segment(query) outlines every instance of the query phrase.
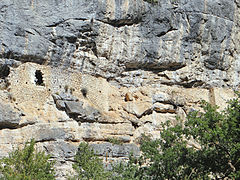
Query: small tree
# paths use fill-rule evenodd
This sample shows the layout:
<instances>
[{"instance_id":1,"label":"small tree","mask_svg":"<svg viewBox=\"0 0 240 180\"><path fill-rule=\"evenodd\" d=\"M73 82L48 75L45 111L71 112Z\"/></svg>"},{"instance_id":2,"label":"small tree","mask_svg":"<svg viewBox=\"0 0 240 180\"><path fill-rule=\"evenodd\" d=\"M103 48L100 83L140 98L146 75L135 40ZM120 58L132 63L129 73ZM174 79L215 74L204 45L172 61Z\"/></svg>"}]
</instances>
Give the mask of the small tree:
<instances>
[{"instance_id":1,"label":"small tree","mask_svg":"<svg viewBox=\"0 0 240 180\"><path fill-rule=\"evenodd\" d=\"M197 111L191 113L187 116L187 120L183 123L181 119L177 119L179 123L172 125L169 121L163 124L163 129L160 133L161 138L156 140L151 140L148 136L143 136L141 142L141 147L142 155L138 158L131 156L128 162L124 162L114 165L110 176L106 176L100 159L94 155L93 151L89 149L86 144L81 144L76 159L75 168L81 176L82 179L88 179L139 180L152 180L167 179L171 180L194 179L240 179L240 105L239 98L228 101L228 106L223 112L219 112L217 106L212 106L204 101L202 104L203 112Z\"/></svg>"},{"instance_id":2,"label":"small tree","mask_svg":"<svg viewBox=\"0 0 240 180\"><path fill-rule=\"evenodd\" d=\"M1 178L0 179L13 180L48 180L55 179L54 174L53 165L54 167L54 161L49 161L50 156L45 154L44 152L35 152L34 146L36 142L32 139L30 143L26 143L23 149L18 149L9 154L9 157L6 157L0 160L0 174L2 174Z\"/></svg>"},{"instance_id":3,"label":"small tree","mask_svg":"<svg viewBox=\"0 0 240 180\"><path fill-rule=\"evenodd\" d=\"M111 166L113 166L111 180L147 180L147 179L144 173L144 168L141 167L141 159L140 159L136 157L131 153L127 162L122 162L116 163Z\"/></svg>"},{"instance_id":4,"label":"small tree","mask_svg":"<svg viewBox=\"0 0 240 180\"><path fill-rule=\"evenodd\" d=\"M89 147L87 143L80 143L77 153L74 158L75 162L73 165L73 169L75 169L77 173L77 177L76 175L73 179L90 180L103 180L108 178L109 174L109 173L105 171L102 160L96 155L95 155L93 150Z\"/></svg>"},{"instance_id":5,"label":"small tree","mask_svg":"<svg viewBox=\"0 0 240 180\"><path fill-rule=\"evenodd\" d=\"M141 146L142 155L140 158L130 161L124 165L119 166L117 173L119 178L128 179L150 179L154 180L163 179L174 179L178 180L187 179L240 179L240 104L239 99L235 99L228 102L228 106L225 111L219 112L217 107L204 102L202 104L203 112L196 111L189 114L185 123L178 119L179 123L173 126L170 122L163 123L163 129L160 133L161 138L156 140L152 140L148 137L144 136L142 137Z\"/></svg>"},{"instance_id":6,"label":"small tree","mask_svg":"<svg viewBox=\"0 0 240 180\"><path fill-rule=\"evenodd\" d=\"M163 124L164 130L160 132L161 138L157 140L144 140L141 146L141 149L143 153L143 158L147 165L145 173L148 178L153 179L222 179L227 178L232 179L236 179L240 178L240 104L239 99L235 99L228 102L228 108L222 112L217 111L218 107L210 105L204 101L202 105L204 112L195 111L189 114L185 123L183 125L180 120L177 125L171 127L170 122ZM189 142L194 142L195 146L189 146Z\"/></svg>"},{"instance_id":7,"label":"small tree","mask_svg":"<svg viewBox=\"0 0 240 180\"><path fill-rule=\"evenodd\" d=\"M75 156L75 162L73 165L74 170L75 168L77 175L74 177L68 179L74 179L74 180L78 179L85 180L83 179L92 180L137 180L142 178L143 173L139 173L139 168L140 168L139 164L134 164L140 160L138 159L131 154L129 157L129 161L125 162L116 162L111 164L112 168L111 167L111 171L105 169L102 160L98 156L94 154L94 151L90 148L88 144L83 142L84 143L80 143L77 153Z\"/></svg>"}]
</instances>

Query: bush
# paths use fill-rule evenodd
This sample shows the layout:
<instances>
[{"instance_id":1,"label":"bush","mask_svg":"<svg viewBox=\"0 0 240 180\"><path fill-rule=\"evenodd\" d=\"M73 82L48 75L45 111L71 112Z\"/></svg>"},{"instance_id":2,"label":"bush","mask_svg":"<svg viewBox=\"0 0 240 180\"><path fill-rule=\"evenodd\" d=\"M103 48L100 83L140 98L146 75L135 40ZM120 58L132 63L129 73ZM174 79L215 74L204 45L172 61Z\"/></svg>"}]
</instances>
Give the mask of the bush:
<instances>
[{"instance_id":1,"label":"bush","mask_svg":"<svg viewBox=\"0 0 240 180\"><path fill-rule=\"evenodd\" d=\"M108 142L109 142L116 145L122 145L123 143L120 139L113 137L112 138L108 138Z\"/></svg>"},{"instance_id":2,"label":"bush","mask_svg":"<svg viewBox=\"0 0 240 180\"><path fill-rule=\"evenodd\" d=\"M139 158L137 158L131 154L129 157L129 161L125 162L121 162L116 164L111 165L113 166L113 171L112 169L113 176L112 174L111 180L148 180L145 175L145 170L142 166L141 168L142 162Z\"/></svg>"},{"instance_id":3,"label":"bush","mask_svg":"<svg viewBox=\"0 0 240 180\"><path fill-rule=\"evenodd\" d=\"M196 111L191 113L187 116L187 120L183 124L182 120L178 119L178 123L174 126L169 122L163 123L163 129L160 133L161 138L156 140L152 140L148 137L143 135L141 142L141 147L142 155L138 158L131 156L128 162L122 162L114 166L111 172L107 176L100 159L94 155L93 151L88 148L86 144L80 144L79 151L75 159L77 162L74 167L83 179L98 179L129 180L146 180L150 179L154 180L165 179L177 180L188 179L240 179L240 105L239 98L228 101L228 106L225 111L219 112L217 107L204 102L201 104L204 112Z\"/></svg>"},{"instance_id":4,"label":"bush","mask_svg":"<svg viewBox=\"0 0 240 180\"><path fill-rule=\"evenodd\" d=\"M96 180L103 180L108 178L110 174L104 170L103 162L102 161L98 156L94 154L93 150L90 148L89 147L87 143L80 143L77 153L74 158L75 162L72 167L76 170L77 174L73 179L77 179L86 180L84 179L91 180L89 179Z\"/></svg>"},{"instance_id":5,"label":"bush","mask_svg":"<svg viewBox=\"0 0 240 180\"><path fill-rule=\"evenodd\" d=\"M145 165L140 166L137 174L144 172L143 177L147 179L222 179L226 178L231 179L240 179L240 104L239 99L235 99L228 102L228 108L222 112L217 111L218 108L205 102L202 105L204 112L195 111L189 114L185 123L184 124L179 120L178 124L174 126L171 126L170 122L163 124L164 130L160 134L162 139L154 140L150 140L147 136L140 147L143 153L142 158Z\"/></svg>"},{"instance_id":6,"label":"bush","mask_svg":"<svg viewBox=\"0 0 240 180\"><path fill-rule=\"evenodd\" d=\"M13 152L9 154L9 157L6 157L0 160L0 172L2 175L1 179L12 180L41 180L45 179L49 180L54 179L54 171L53 169L54 163L53 161L49 161L50 156L45 154L44 152L35 152L34 146L36 141L32 140L31 139L30 143L26 143L23 149L19 149L19 148Z\"/></svg>"},{"instance_id":7,"label":"bush","mask_svg":"<svg viewBox=\"0 0 240 180\"><path fill-rule=\"evenodd\" d=\"M111 166L112 167L111 171L109 171L105 169L102 161L99 157L95 155L93 150L91 149L87 143L80 143L77 154L75 156L75 162L73 166L77 173L78 174L74 177L68 179L74 179L74 180L78 179L97 180L134 180L141 179L141 174L135 174L139 172L139 167L141 167L134 163L139 160L137 160L133 155L130 155L129 160L128 162L112 163Z\"/></svg>"}]
</instances>

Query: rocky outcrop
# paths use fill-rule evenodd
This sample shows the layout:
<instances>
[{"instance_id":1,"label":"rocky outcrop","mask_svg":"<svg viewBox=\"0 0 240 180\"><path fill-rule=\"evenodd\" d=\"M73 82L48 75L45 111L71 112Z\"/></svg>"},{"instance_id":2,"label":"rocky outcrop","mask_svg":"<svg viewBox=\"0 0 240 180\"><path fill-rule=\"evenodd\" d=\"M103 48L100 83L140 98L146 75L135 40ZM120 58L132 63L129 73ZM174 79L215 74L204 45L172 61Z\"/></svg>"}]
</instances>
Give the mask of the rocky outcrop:
<instances>
[{"instance_id":1,"label":"rocky outcrop","mask_svg":"<svg viewBox=\"0 0 240 180\"><path fill-rule=\"evenodd\" d=\"M19 113L15 112L13 108L9 105L8 104L4 104L0 103L0 129L9 128L17 128L17 127L19 124L21 118Z\"/></svg>"},{"instance_id":2,"label":"rocky outcrop","mask_svg":"<svg viewBox=\"0 0 240 180\"><path fill-rule=\"evenodd\" d=\"M88 122L96 122L100 119L101 115L99 111L96 109L88 105L84 105L84 102L79 101L76 97L75 97L70 94L62 93L58 95L56 94L54 94L52 95L55 101L56 105L57 108L61 110L65 110L66 112L69 116L77 121Z\"/></svg>"},{"instance_id":3,"label":"rocky outcrop","mask_svg":"<svg viewBox=\"0 0 240 180\"><path fill-rule=\"evenodd\" d=\"M126 144L120 145L108 143L104 143L100 144L93 144L90 146L94 151L96 154L105 157L128 157L130 154L131 153L136 156L138 156L140 155L140 151L138 147L134 144Z\"/></svg>"},{"instance_id":4,"label":"rocky outcrop","mask_svg":"<svg viewBox=\"0 0 240 180\"><path fill-rule=\"evenodd\" d=\"M15 3L9 0L4 0L1 4L1 58L24 62L35 62L39 64L47 64L64 68L73 68L81 72L103 77L116 81L122 85L132 84L141 86L140 81L153 84L149 78L144 78L149 73L154 79L158 76L159 82L171 85L177 84L186 87L199 87L214 86L237 87L239 77L235 72L238 66L236 60L238 59L239 47L237 46L239 25L238 27L239 12L237 1L232 0L198 1L179 1L161 0L156 5L143 1L129 1L129 0L102 2L94 0L90 1L60 1L56 2L26 1ZM131 81L130 77L137 73L137 82L135 77L133 82L126 83L126 80Z\"/></svg>"},{"instance_id":5,"label":"rocky outcrop","mask_svg":"<svg viewBox=\"0 0 240 180\"><path fill-rule=\"evenodd\" d=\"M2 0L0 4L0 150L0 156L4 156L17 146L32 138L36 139L38 148L42 149L51 154L57 161L57 179L63 179L72 173L71 165L79 142L88 141L94 149L104 156L104 152L110 149L115 158L125 158L131 150L139 154L138 143L142 133L150 135L154 138L159 138L161 123L169 120L174 122L177 115L184 119L188 112L199 109L201 100L205 100L224 109L226 101L234 97L234 90L238 90L239 83L240 39L240 0L193 0L189 1L181 0L160 0L156 3L140 0L111 0L107 1L89 0L72 0L44 1L24 0L20 1ZM110 138L116 138L124 144L117 145L109 143Z\"/></svg>"}]
</instances>

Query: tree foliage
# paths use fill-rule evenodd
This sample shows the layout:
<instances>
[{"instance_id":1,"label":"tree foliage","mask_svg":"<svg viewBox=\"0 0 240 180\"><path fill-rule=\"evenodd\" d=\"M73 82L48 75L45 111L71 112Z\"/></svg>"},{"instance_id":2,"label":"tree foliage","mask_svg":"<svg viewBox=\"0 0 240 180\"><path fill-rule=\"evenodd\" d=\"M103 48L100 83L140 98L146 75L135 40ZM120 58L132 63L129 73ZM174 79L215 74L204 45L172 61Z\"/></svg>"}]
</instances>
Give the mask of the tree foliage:
<instances>
[{"instance_id":1,"label":"tree foliage","mask_svg":"<svg viewBox=\"0 0 240 180\"><path fill-rule=\"evenodd\" d=\"M44 152L35 152L34 146L36 141L32 140L31 139L30 143L26 143L23 149L18 149L9 154L9 157L6 157L0 160L0 174L2 174L1 178L0 179L9 180L48 180L55 179L54 176L54 171L53 167L54 165L54 161L49 161L50 156L45 154Z\"/></svg>"},{"instance_id":2,"label":"tree foliage","mask_svg":"<svg viewBox=\"0 0 240 180\"><path fill-rule=\"evenodd\" d=\"M90 148L89 147L87 143L80 143L77 153L74 158L75 162L72 167L76 170L77 174L78 175L71 179L91 180L100 180L107 179L109 175L109 173L104 170L103 162L102 161L98 156L94 154L94 151Z\"/></svg>"},{"instance_id":3,"label":"tree foliage","mask_svg":"<svg viewBox=\"0 0 240 180\"><path fill-rule=\"evenodd\" d=\"M102 177L99 179L129 180L145 180L150 179L154 180L169 179L173 180L192 179L240 179L240 103L238 98L228 102L228 106L224 111L220 112L217 106L212 106L204 101L202 104L203 112L195 111L189 114L186 121L184 123L179 119L177 125L171 125L170 121L163 124L163 129L160 133L160 139L152 140L148 137L143 135L141 143L141 147L142 155L139 157L130 156L129 162L122 162L114 166L110 176L102 176L100 172L103 172L103 168L101 162L94 158L92 150L90 154L92 157L83 156L83 159L76 159L78 163L74 167L82 166L82 170L77 172L82 173L83 171L86 175L88 171L95 175L88 176L94 179L98 179L97 177ZM91 161L96 161L98 165L97 166ZM89 170L84 167L89 165ZM80 158L83 155L77 154ZM93 169L97 167L97 171ZM80 163L82 161L85 163Z\"/></svg>"},{"instance_id":4,"label":"tree foliage","mask_svg":"<svg viewBox=\"0 0 240 180\"><path fill-rule=\"evenodd\" d=\"M218 112L218 107L209 104L205 102L202 103L203 112L196 111L189 114L185 123L183 124L180 120L177 125L171 126L170 122L163 124L164 130L160 132L161 138L156 140L151 140L147 137L144 137L141 147L143 153L141 160L143 165L139 166L137 174L144 172L146 174L142 174L142 179L213 179L222 179L226 178L231 179L240 179L240 104L239 99L235 99L228 102L228 106L226 110L222 112Z\"/></svg>"},{"instance_id":5,"label":"tree foliage","mask_svg":"<svg viewBox=\"0 0 240 180\"><path fill-rule=\"evenodd\" d=\"M203 112L197 111L191 112L184 123L179 119L177 124L173 125L169 121L161 125L163 129L160 133L160 139L153 140L149 137L142 135L141 146L142 155L138 158L130 154L129 161L113 164L111 172L105 170L104 166L102 161L86 143L80 143L73 167L76 171L77 175L70 179L101 180L148 180L171 179L175 180L190 179L240 179L240 103L239 98L228 101L228 106L224 111L220 112L217 106L212 106L204 101L202 105ZM23 149L18 149L9 154L9 156L0 160L0 179L13 180L48 180L55 179L53 167L55 161L49 161L50 156L43 153L45 152L35 152L34 146L36 142L32 139L30 143L26 143Z\"/></svg>"}]
</instances>

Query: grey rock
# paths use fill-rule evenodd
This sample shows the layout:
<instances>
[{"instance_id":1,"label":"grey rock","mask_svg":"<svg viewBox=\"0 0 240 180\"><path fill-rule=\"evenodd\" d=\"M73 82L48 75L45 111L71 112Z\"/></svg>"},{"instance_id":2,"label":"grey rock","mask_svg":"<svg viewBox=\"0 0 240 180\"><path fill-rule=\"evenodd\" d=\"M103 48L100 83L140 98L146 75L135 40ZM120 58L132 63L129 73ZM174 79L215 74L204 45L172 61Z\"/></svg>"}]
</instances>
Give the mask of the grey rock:
<instances>
[{"instance_id":1,"label":"grey rock","mask_svg":"<svg viewBox=\"0 0 240 180\"><path fill-rule=\"evenodd\" d=\"M160 102L165 103L169 103L169 102L171 98L168 94L164 93L156 93L158 94L154 94L152 97L153 103Z\"/></svg>"},{"instance_id":2,"label":"grey rock","mask_svg":"<svg viewBox=\"0 0 240 180\"><path fill-rule=\"evenodd\" d=\"M91 144L90 147L94 150L95 154L106 157L106 156L111 157L128 157L131 153L135 156L139 156L140 154L140 150L138 146L134 144L127 144L119 145L108 143L103 143L101 144Z\"/></svg>"},{"instance_id":3,"label":"grey rock","mask_svg":"<svg viewBox=\"0 0 240 180\"><path fill-rule=\"evenodd\" d=\"M55 158L66 159L73 158L76 153L77 149L77 146L74 145L64 141L58 141L54 142L45 142L43 146L48 154L52 154L50 155Z\"/></svg>"},{"instance_id":4,"label":"grey rock","mask_svg":"<svg viewBox=\"0 0 240 180\"><path fill-rule=\"evenodd\" d=\"M118 138L121 142L128 143L131 141L131 137L129 136L119 136Z\"/></svg>"},{"instance_id":5,"label":"grey rock","mask_svg":"<svg viewBox=\"0 0 240 180\"><path fill-rule=\"evenodd\" d=\"M78 101L78 98L69 93L64 92L60 92L62 93L56 94L57 93L52 94L52 96L55 101L59 100L70 101Z\"/></svg>"},{"instance_id":6,"label":"grey rock","mask_svg":"<svg viewBox=\"0 0 240 180\"><path fill-rule=\"evenodd\" d=\"M61 110L65 110L66 107L65 102L70 101L79 101L77 100L79 99L71 94L62 92L59 94L52 94L52 96L55 102L57 108ZM73 109L73 106L70 105L72 109L71 108L72 112L69 114L73 113L73 114L75 113Z\"/></svg>"},{"instance_id":7,"label":"grey rock","mask_svg":"<svg viewBox=\"0 0 240 180\"><path fill-rule=\"evenodd\" d=\"M108 5L104 3L100 4L99 2L99 7L98 7L96 15L96 19L116 27L121 27L121 26L137 24L142 21L142 19L145 13L146 13L146 9L143 5L141 1L135 1L128 4L129 8L125 11L120 8L124 6L124 2L126 1L119 1L118 3L118 7L114 13L114 16L110 16L108 13L107 6Z\"/></svg>"},{"instance_id":8,"label":"grey rock","mask_svg":"<svg viewBox=\"0 0 240 180\"><path fill-rule=\"evenodd\" d=\"M54 100L54 101L61 100L62 100L61 97L57 94L52 94L52 96Z\"/></svg>"},{"instance_id":9,"label":"grey rock","mask_svg":"<svg viewBox=\"0 0 240 180\"><path fill-rule=\"evenodd\" d=\"M98 121L101 117L101 113L96 109L90 106L88 106L84 107L83 102L79 102L67 101L65 102L66 108L66 112L75 119L79 121L83 121L92 122Z\"/></svg>"},{"instance_id":10,"label":"grey rock","mask_svg":"<svg viewBox=\"0 0 240 180\"><path fill-rule=\"evenodd\" d=\"M68 102L66 100L66 109L67 113L71 115L72 113L72 115L76 115L80 114L84 111L83 108L83 102L70 102L72 101Z\"/></svg>"},{"instance_id":11,"label":"grey rock","mask_svg":"<svg viewBox=\"0 0 240 180\"><path fill-rule=\"evenodd\" d=\"M61 110L65 110L66 105L65 107L65 101L63 100L57 100L56 103L56 107Z\"/></svg>"},{"instance_id":12,"label":"grey rock","mask_svg":"<svg viewBox=\"0 0 240 180\"><path fill-rule=\"evenodd\" d=\"M63 129L59 128L51 128L44 126L37 129L37 131L35 135L35 139L37 142L52 141L60 139L66 139L69 137L67 137L68 135L67 134Z\"/></svg>"},{"instance_id":13,"label":"grey rock","mask_svg":"<svg viewBox=\"0 0 240 180\"><path fill-rule=\"evenodd\" d=\"M78 99L72 95L68 93L64 93L62 91L59 95L62 100L69 101L77 101Z\"/></svg>"},{"instance_id":14,"label":"grey rock","mask_svg":"<svg viewBox=\"0 0 240 180\"><path fill-rule=\"evenodd\" d=\"M238 89L240 82L239 78L240 60L239 31L240 33L239 18L240 0L214 0L210 1L202 0L159 0L155 5L141 0L132 1L126 0L108 1L86 0L46 0L42 1L16 0L1 0L0 7L0 68L1 88L6 89L9 67L11 71L9 80L14 83L15 68L27 62L31 62L41 64L44 71L51 68L49 72L44 73L45 87L38 88L44 93L44 88L52 87L49 91L56 92L63 81L70 81L74 79L59 77L53 69L66 70L76 73L87 74L106 79L120 89L124 87L138 87L147 86L151 89L157 87L156 92L152 97L152 103L148 102L151 107L139 112L127 111L135 115L128 124L110 123L102 117L107 111L101 114L99 110L89 104L85 105L72 95L68 89L58 95L52 95L58 109L66 111L68 115L76 121L84 122L78 128L76 122L71 126L68 120L56 123L56 127L38 125L44 123L37 115L32 122L27 113L19 125L21 115L10 106L0 103L0 129L21 127L19 129L2 131L13 134L10 141L21 141L28 137L28 128L32 129L30 133L40 144L44 144L48 153L53 154L54 158L65 161L71 159L76 151L76 147L66 141L77 141L82 138L87 141L106 141L108 137L117 136L123 142L131 142L139 132L151 131L156 134L154 122L150 124L146 111L154 110L153 114L168 113L176 113L174 107L189 105L189 100L179 94L171 95L161 92L162 86L166 90L170 86L180 86L186 88L198 87L202 88L211 87L227 87ZM90 145L98 155L104 156L121 157L126 158L131 151L136 155L140 154L139 148L134 144L117 145L108 143ZM94 85L87 81L89 92L84 101L88 101ZM0 99L8 99L5 90L0 92ZM111 91L107 91L105 96L111 102ZM48 104L38 111L43 113L45 108L50 108L51 104ZM20 137L24 128L28 126L24 138ZM1 149L8 148L9 144L5 143ZM16 106L25 105L16 100ZM64 114L63 119L67 119L64 112L59 112L60 116ZM47 83L48 76L52 76L52 81ZM134 130L133 125L142 126ZM116 111L121 111L121 107L116 107ZM60 123L65 129L58 128ZM127 113L121 119L127 119ZM79 83L79 90L83 84ZM141 116L143 121L138 121ZM136 102L133 97L132 102ZM12 91L17 94L20 92Z\"/></svg>"},{"instance_id":15,"label":"grey rock","mask_svg":"<svg viewBox=\"0 0 240 180\"><path fill-rule=\"evenodd\" d=\"M41 64L47 62L53 66L61 66L65 68L71 67L85 73L112 79L121 85L130 86L142 86L144 78L138 79L138 83L131 81L122 80L122 73L140 69L146 71L152 71L175 70L187 66L191 66L191 71L194 79L197 74L202 72L192 63L201 64L207 69L201 80L203 82L198 86L207 86L213 82L217 82L217 86L230 86L217 75L213 77L209 76L213 70L218 69L224 71L229 70L234 64L233 58L239 56L239 51L238 42L231 43L237 41L234 35L239 31L238 20L235 15L239 7L239 2L232 0L214 0L206 4L204 0L182 1L176 1L168 0L160 1L155 5L141 1L134 1L130 3L126 0L115 1L114 6L110 6L107 1L101 2L95 0L67 1L33 1L30 3L26 0L19 2L7 0L2 0L0 7L1 11L0 16L0 25L1 29L0 42L1 49L0 58L23 62L33 62ZM237 79L232 79L236 82L230 83L235 86ZM160 78L157 84L162 82Z\"/></svg>"},{"instance_id":16,"label":"grey rock","mask_svg":"<svg viewBox=\"0 0 240 180\"><path fill-rule=\"evenodd\" d=\"M3 65L9 65L7 66L15 68L22 64L22 62L14 60L15 59L1 59L1 56L0 59L0 64Z\"/></svg>"},{"instance_id":17,"label":"grey rock","mask_svg":"<svg viewBox=\"0 0 240 180\"><path fill-rule=\"evenodd\" d=\"M172 95L171 100L170 102L172 102L170 103L176 106L184 106L186 103L186 98L181 96L178 94L174 95L176 94Z\"/></svg>"},{"instance_id":18,"label":"grey rock","mask_svg":"<svg viewBox=\"0 0 240 180\"><path fill-rule=\"evenodd\" d=\"M6 104L0 103L0 129L7 128L17 128L20 122L21 117L19 113L14 110L10 105Z\"/></svg>"}]
</instances>

